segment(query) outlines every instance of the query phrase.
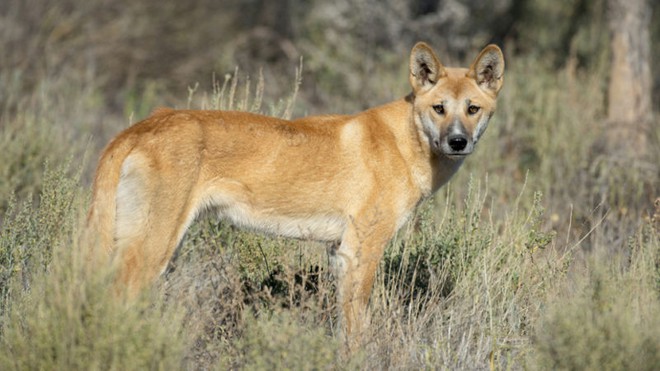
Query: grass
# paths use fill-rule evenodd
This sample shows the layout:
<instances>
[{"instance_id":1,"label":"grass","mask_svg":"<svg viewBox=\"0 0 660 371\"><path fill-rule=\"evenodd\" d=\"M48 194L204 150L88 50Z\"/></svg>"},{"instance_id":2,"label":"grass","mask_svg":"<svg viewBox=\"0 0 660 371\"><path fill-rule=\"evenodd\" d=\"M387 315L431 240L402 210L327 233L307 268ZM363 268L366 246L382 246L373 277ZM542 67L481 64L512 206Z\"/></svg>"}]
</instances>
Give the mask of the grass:
<instances>
[{"instance_id":1,"label":"grass","mask_svg":"<svg viewBox=\"0 0 660 371\"><path fill-rule=\"evenodd\" d=\"M648 370L656 368L660 361L660 307L658 303L658 265L660 254L657 231L646 225L627 244L627 251L617 256L593 255L572 273L571 280L558 285L550 294L553 299L541 319L539 328L534 336L538 351L535 361L555 369L605 369L610 370L631 369Z\"/></svg>"},{"instance_id":2,"label":"grass","mask_svg":"<svg viewBox=\"0 0 660 371\"><path fill-rule=\"evenodd\" d=\"M577 260L578 243L561 250L560 236L541 228L546 217L540 192L528 197L525 187L519 188L516 203L495 205L487 183L471 180L464 200L456 199L452 185L422 206L412 222L390 246L379 273L372 300L372 326L361 351L347 356L334 332L333 286L327 276L319 280L300 272L314 264L327 271L323 256L299 258L299 248L310 243L263 238L201 220L188 236L164 281L130 307L117 303L109 293L109 272L88 272L82 249L74 242L80 207L76 199L84 194L63 168L47 172L47 188L58 192L42 193L36 210L27 205L7 218L2 238L3 254L21 252L20 245L35 249L3 261L16 262L4 281L0 364L17 369L161 369L184 368L255 369L384 368L568 368L651 369L657 364L660 248L657 232L650 223L642 226L617 256L605 248ZM246 261L240 246L256 246L279 255Z\"/></svg>"},{"instance_id":3,"label":"grass","mask_svg":"<svg viewBox=\"0 0 660 371\"><path fill-rule=\"evenodd\" d=\"M95 157L108 138L159 105L247 110L285 117L321 108L309 106L313 96L292 66L289 81L271 95L269 75L233 73L211 81L209 90L199 86L169 90L168 83L127 84L108 100L109 79L90 70L62 68L57 73L29 74L20 68L0 68L0 147L0 331L0 369L622 369L654 369L660 362L660 200L658 169L660 125L654 125L649 139L655 149L648 158L634 158L634 153L610 154L600 143L600 124L604 123L606 54L590 55L589 69L540 63L533 53L508 59L506 81L497 112L479 147L451 182L432 199L425 201L388 247L379 270L371 301L372 324L358 352L347 352L337 332L333 282L323 244L254 235L205 217L193 224L165 275L131 306L115 301L109 289L112 271L90 271L78 236L89 196L89 183ZM373 84L382 98L408 85L400 67L386 70ZM312 55L310 65L322 63L321 73L306 78L337 89L336 74ZM346 95L323 99L352 109L377 98ZM118 44L130 43L110 27L98 30ZM390 54L380 68L403 63L401 55ZM80 49L82 36L55 40ZM45 24L32 41L38 45L50 35ZM175 6L158 12L177 12ZM323 113L338 113L324 106Z\"/></svg>"}]
</instances>

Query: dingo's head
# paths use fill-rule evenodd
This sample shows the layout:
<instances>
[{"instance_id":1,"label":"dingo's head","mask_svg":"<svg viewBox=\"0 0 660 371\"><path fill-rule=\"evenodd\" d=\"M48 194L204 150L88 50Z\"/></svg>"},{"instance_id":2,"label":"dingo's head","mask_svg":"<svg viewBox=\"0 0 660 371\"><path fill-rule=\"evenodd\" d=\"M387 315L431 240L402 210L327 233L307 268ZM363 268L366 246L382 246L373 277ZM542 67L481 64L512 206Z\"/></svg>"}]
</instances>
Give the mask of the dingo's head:
<instances>
[{"instance_id":1,"label":"dingo's head","mask_svg":"<svg viewBox=\"0 0 660 371\"><path fill-rule=\"evenodd\" d=\"M486 128L495 108L497 95L503 83L504 59L500 48L494 45L486 46L469 68L445 68L433 51L426 43L420 42L415 45L410 55L410 80L414 94L413 112L415 123L428 139L430 148L434 154L459 159L471 153Z\"/></svg>"}]
</instances>

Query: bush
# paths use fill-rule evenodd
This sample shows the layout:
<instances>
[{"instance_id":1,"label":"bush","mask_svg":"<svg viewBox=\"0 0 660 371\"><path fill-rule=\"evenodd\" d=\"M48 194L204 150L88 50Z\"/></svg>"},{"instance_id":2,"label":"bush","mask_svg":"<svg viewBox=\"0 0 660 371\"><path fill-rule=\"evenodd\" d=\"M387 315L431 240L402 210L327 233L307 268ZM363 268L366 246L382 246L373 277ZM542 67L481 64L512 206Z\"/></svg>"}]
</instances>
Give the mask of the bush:
<instances>
[{"instance_id":1,"label":"bush","mask_svg":"<svg viewBox=\"0 0 660 371\"><path fill-rule=\"evenodd\" d=\"M69 178L67 165L54 170L46 169L38 206L26 202L19 206L14 203L5 217L0 245L0 349L0 368L23 369L114 370L137 369L173 369L180 365L185 345L179 308L172 302L165 307L152 297L147 296L129 305L118 300L111 289L112 275L109 268L100 270L89 265L88 246L80 246L77 241L82 196L77 177Z\"/></svg>"},{"instance_id":2,"label":"bush","mask_svg":"<svg viewBox=\"0 0 660 371\"><path fill-rule=\"evenodd\" d=\"M628 259L622 256L616 258L602 256L603 252L598 253L583 270L576 272L572 280L558 286L559 292L548 298L548 307L534 331L535 358L532 362L540 369L569 370L655 370L660 363L660 288L657 284L660 277L656 264L660 261L660 244L656 233L640 240L632 242L634 246Z\"/></svg>"},{"instance_id":3,"label":"bush","mask_svg":"<svg viewBox=\"0 0 660 371\"><path fill-rule=\"evenodd\" d=\"M259 318L248 317L242 336L233 345L233 349L229 350L219 364L219 369L280 370L298 370L347 369L347 362L341 360L339 352L342 346L340 340L336 337L329 335L323 327L319 327L314 323L299 323L298 315L290 315L283 311L272 315Z\"/></svg>"},{"instance_id":4,"label":"bush","mask_svg":"<svg viewBox=\"0 0 660 371\"><path fill-rule=\"evenodd\" d=\"M44 173L44 184L40 194L38 207L30 201L17 202L15 198L10 198L0 234L0 319L12 301L12 292L20 295L21 288L29 289L34 281L33 274L46 272L51 262L53 250L66 248L71 242L71 237L76 229L76 220L81 204L81 199L78 186L80 173L72 178L69 174L69 165L65 164L54 170L47 164Z\"/></svg>"}]
</instances>

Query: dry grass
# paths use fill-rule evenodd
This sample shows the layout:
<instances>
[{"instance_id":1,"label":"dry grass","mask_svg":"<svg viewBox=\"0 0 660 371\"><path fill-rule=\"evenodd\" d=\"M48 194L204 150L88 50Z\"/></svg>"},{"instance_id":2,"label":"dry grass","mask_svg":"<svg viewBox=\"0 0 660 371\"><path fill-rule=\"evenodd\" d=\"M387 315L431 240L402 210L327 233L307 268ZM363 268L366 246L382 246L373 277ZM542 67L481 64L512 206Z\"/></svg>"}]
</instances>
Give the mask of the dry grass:
<instances>
[{"instance_id":1,"label":"dry grass","mask_svg":"<svg viewBox=\"0 0 660 371\"><path fill-rule=\"evenodd\" d=\"M530 207L520 205L530 196L520 188L516 203L496 206L486 183L472 181L462 202L449 189L422 206L415 218L388 249L372 296L372 325L359 351L348 355L336 334L333 286L323 254L299 256L302 248L320 248L309 243L259 237L202 220L193 228L167 274L153 290L128 307L115 301L109 293L110 272L88 272L83 251L75 242L79 193L63 170L48 176L47 188L59 191L42 195L40 207L13 215L2 238L3 254L26 251L26 255L3 256L5 262L19 262L5 272L0 362L15 369L54 368L79 369L171 368L268 369L272 367L296 369L343 368L409 369L430 368L567 368L652 369L658 360L658 295L660 248L657 232L649 223L630 239L626 249L615 255L607 249L595 251L585 259L576 259L577 242L561 253L560 237L541 228L545 215L540 194L533 195ZM57 220L61 229L36 222Z\"/></svg>"}]
</instances>

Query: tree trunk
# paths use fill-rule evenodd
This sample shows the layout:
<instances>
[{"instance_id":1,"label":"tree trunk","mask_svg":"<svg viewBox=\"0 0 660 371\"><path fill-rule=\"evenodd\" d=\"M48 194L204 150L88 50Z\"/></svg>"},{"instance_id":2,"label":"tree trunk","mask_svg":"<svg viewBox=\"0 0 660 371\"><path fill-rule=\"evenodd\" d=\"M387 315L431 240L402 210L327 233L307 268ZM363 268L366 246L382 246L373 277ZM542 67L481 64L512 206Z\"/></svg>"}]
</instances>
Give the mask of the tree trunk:
<instances>
[{"instance_id":1,"label":"tree trunk","mask_svg":"<svg viewBox=\"0 0 660 371\"><path fill-rule=\"evenodd\" d=\"M608 96L608 121L610 125L605 135L608 149L619 149L634 157L643 155L647 152L649 143L648 138L651 132L652 118L652 78L650 68L650 33L649 29L652 9L648 0L608 0L609 22L611 37L612 60Z\"/></svg>"}]
</instances>

